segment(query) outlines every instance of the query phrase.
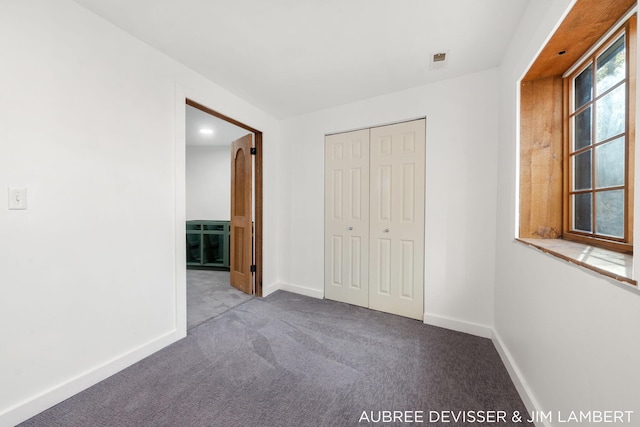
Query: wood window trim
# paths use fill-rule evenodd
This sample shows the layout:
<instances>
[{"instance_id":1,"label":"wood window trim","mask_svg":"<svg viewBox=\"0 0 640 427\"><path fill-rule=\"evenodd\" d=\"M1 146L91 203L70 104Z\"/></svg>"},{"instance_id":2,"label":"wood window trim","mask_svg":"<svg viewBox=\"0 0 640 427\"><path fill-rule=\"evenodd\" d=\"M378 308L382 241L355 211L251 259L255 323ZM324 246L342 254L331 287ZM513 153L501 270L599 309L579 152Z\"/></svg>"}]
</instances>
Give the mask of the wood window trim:
<instances>
[{"instance_id":1,"label":"wood window trim","mask_svg":"<svg viewBox=\"0 0 640 427\"><path fill-rule=\"evenodd\" d=\"M520 82L519 141L519 230L515 241L616 280L612 283L640 292L632 275L633 256L630 249L623 252L606 249L608 241L598 246L581 242L564 240L564 213L567 208L564 202L564 192L567 185L564 170L565 148L564 119L565 103L563 75L575 64L606 36L612 34L611 29L633 14L636 7L636 0L578 0L540 52ZM634 60L629 62L629 75L634 77L635 86L636 64ZM636 52L637 37L628 37L629 46ZM629 141L635 141L635 127L628 130ZM574 256L585 251L602 255L597 257L580 255ZM626 271L620 274L620 259L624 259ZM635 105L628 113L631 119L635 119ZM629 193L633 194L633 179L629 179ZM633 162L633 152L626 158ZM606 260L613 260L608 266ZM634 96L627 98L635 100Z\"/></svg>"},{"instance_id":2,"label":"wood window trim","mask_svg":"<svg viewBox=\"0 0 640 427\"><path fill-rule=\"evenodd\" d=\"M610 250L586 244L563 239L540 239L516 238L517 241L550 255L605 276L628 285L634 286L637 291L637 281L632 278L633 274L633 255Z\"/></svg>"},{"instance_id":3,"label":"wood window trim","mask_svg":"<svg viewBox=\"0 0 640 427\"><path fill-rule=\"evenodd\" d=\"M625 253L633 253L634 181L636 90L636 65L637 19L634 14L629 20L586 58L582 62L571 74L564 78L563 87L563 129L564 150L563 161L563 231L562 235L564 239ZM583 233L572 230L571 223L572 209L570 200L572 191L570 158L572 134L570 102L572 93L571 86L574 78L578 75L603 52L622 34L625 34L627 75L625 84L626 98L625 153L625 225L624 238L602 238L592 233ZM594 188L593 193L597 192Z\"/></svg>"}]
</instances>

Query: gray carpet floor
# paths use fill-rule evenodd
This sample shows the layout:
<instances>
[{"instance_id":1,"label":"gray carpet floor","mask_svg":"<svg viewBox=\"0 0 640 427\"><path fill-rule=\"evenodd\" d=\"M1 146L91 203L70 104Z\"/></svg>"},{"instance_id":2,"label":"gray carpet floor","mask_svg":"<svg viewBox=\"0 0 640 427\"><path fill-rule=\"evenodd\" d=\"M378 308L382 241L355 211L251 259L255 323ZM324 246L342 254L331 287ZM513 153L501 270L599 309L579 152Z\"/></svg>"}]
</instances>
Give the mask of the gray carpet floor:
<instances>
[{"instance_id":1,"label":"gray carpet floor","mask_svg":"<svg viewBox=\"0 0 640 427\"><path fill-rule=\"evenodd\" d=\"M190 329L210 319L219 315L228 310L253 298L253 296L244 293L230 286L229 279L230 275L229 271L205 270L188 269L187 272L187 327Z\"/></svg>"},{"instance_id":2,"label":"gray carpet floor","mask_svg":"<svg viewBox=\"0 0 640 427\"><path fill-rule=\"evenodd\" d=\"M525 409L491 341L481 338L426 325L418 321L326 300L320 300L281 291L267 297L252 299L192 329L187 337L113 376L25 422L21 426L73 427L88 426L222 426L226 427L243 426L359 426L363 411L401 410L424 411L426 420L420 425L439 426L521 426L525 423L513 423L510 418L514 410L525 414ZM427 411L477 411L501 410L510 415L507 423L428 423Z\"/></svg>"}]
</instances>

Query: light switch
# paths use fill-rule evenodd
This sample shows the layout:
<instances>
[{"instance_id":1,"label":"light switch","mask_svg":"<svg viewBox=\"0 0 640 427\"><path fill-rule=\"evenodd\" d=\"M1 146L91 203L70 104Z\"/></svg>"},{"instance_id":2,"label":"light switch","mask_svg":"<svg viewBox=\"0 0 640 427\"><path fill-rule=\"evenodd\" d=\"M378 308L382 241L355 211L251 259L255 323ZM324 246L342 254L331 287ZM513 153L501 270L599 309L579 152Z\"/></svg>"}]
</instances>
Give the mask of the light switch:
<instances>
[{"instance_id":1,"label":"light switch","mask_svg":"<svg viewBox=\"0 0 640 427\"><path fill-rule=\"evenodd\" d=\"M9 196L9 203L8 208L11 210L23 210L27 209L27 191L26 187L10 187L8 192Z\"/></svg>"}]
</instances>

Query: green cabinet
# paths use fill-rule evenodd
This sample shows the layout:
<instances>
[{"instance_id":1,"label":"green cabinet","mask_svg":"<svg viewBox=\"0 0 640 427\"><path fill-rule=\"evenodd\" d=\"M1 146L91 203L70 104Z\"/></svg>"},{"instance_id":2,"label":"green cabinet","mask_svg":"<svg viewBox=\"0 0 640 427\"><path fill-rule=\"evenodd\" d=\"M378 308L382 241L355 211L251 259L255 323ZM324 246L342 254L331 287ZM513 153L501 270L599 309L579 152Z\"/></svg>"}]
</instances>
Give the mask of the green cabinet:
<instances>
[{"instance_id":1,"label":"green cabinet","mask_svg":"<svg viewBox=\"0 0 640 427\"><path fill-rule=\"evenodd\" d=\"M229 268L230 247L229 231L230 233L230 225L229 221L192 220L186 222L186 252L187 266L219 267L224 268Z\"/></svg>"}]
</instances>

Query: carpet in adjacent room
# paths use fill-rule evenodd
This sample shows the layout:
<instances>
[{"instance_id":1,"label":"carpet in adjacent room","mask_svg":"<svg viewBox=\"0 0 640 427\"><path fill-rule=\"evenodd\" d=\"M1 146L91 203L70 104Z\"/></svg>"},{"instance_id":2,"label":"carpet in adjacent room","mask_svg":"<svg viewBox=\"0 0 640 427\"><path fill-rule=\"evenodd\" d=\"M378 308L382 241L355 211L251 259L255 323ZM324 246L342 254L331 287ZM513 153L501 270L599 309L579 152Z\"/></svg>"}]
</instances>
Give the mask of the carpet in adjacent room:
<instances>
[{"instance_id":1,"label":"carpet in adjacent room","mask_svg":"<svg viewBox=\"0 0 640 427\"><path fill-rule=\"evenodd\" d=\"M254 297L234 288L230 284L230 275L229 271L187 269L187 328L190 329L206 321L223 313L231 308L243 303Z\"/></svg>"}]
</instances>

